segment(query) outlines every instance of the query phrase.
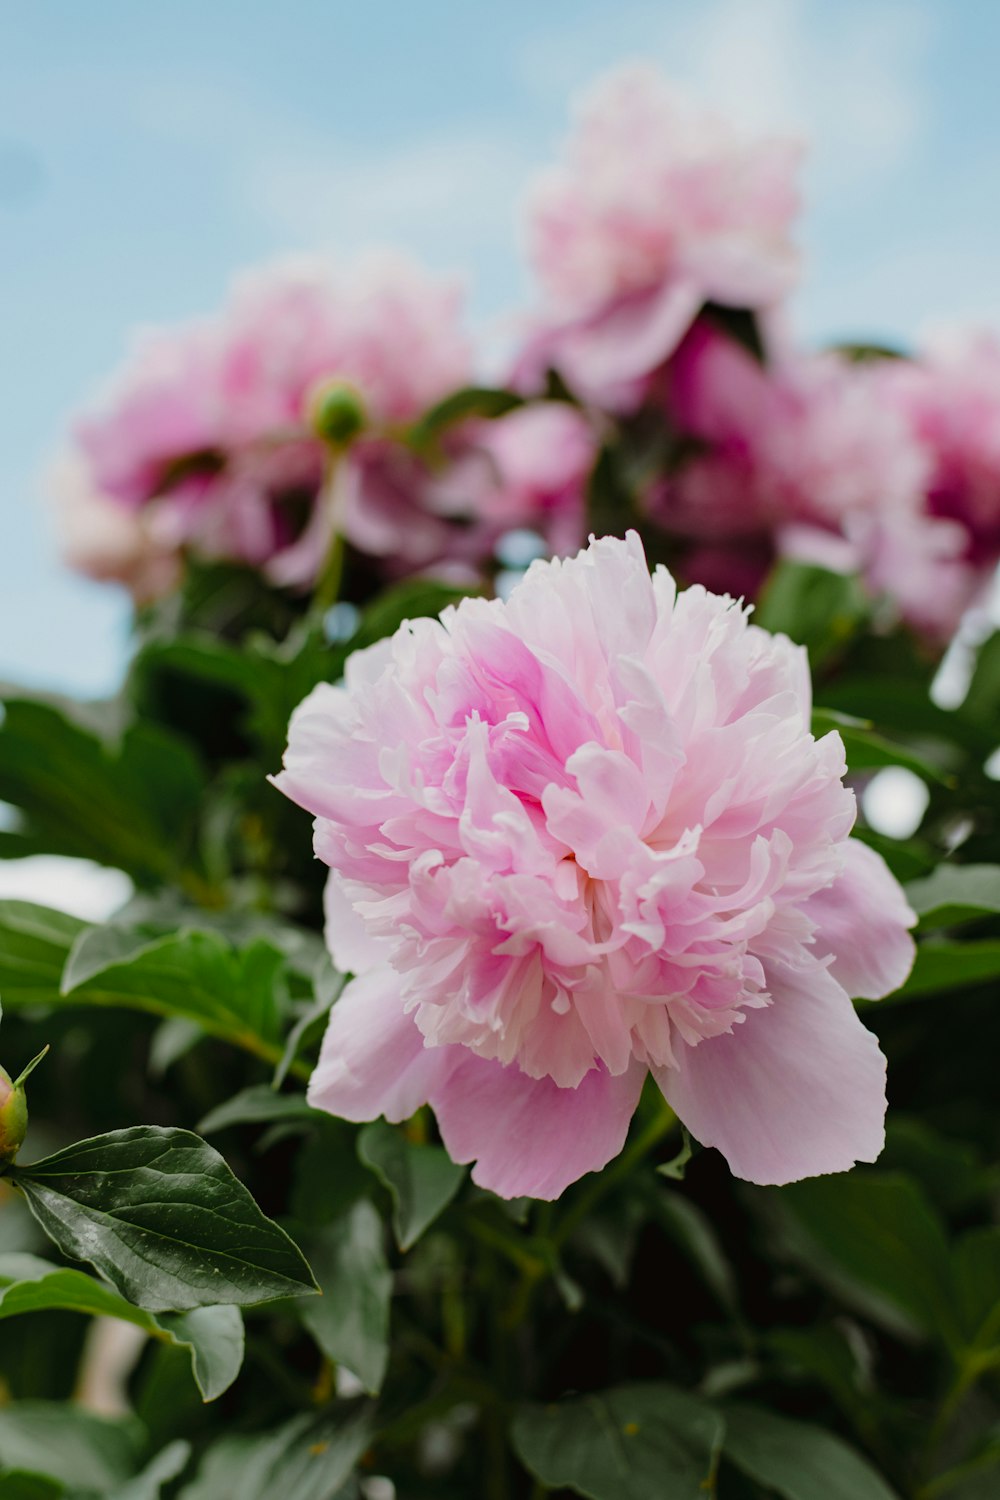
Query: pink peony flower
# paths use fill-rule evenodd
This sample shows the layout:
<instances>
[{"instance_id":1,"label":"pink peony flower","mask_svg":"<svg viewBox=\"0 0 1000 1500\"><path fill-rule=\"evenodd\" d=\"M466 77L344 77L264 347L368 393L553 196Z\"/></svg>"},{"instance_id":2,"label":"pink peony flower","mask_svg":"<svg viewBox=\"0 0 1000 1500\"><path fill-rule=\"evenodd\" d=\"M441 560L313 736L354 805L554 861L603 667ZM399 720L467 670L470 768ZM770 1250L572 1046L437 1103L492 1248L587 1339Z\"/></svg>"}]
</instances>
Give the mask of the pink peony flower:
<instances>
[{"instance_id":1,"label":"pink peony flower","mask_svg":"<svg viewBox=\"0 0 1000 1500\"><path fill-rule=\"evenodd\" d=\"M879 856L848 837L856 814L839 736L812 737L805 653L753 626L735 602L695 587L679 595L664 568L651 577L637 536L624 540L601 539L571 561L536 562L506 603L469 598L437 620L417 620L349 661L343 686L321 685L294 713L280 789L315 815L315 851L329 866L327 936L336 964L355 975L336 1004L308 1096L315 1106L350 1119L402 1118L429 1101L452 1157L477 1163L473 1179L503 1196L552 1197L620 1152L647 1072L701 1142L720 1148L737 1175L768 1184L841 1169L878 1156L883 1139L885 1061L852 1007L850 995L879 996L901 983L912 961L911 912Z\"/></svg>"},{"instance_id":2,"label":"pink peony flower","mask_svg":"<svg viewBox=\"0 0 1000 1500\"><path fill-rule=\"evenodd\" d=\"M591 423L575 408L564 403L543 401L517 408L498 419L466 422L455 436L452 460L433 488L434 506L443 513L474 516L481 527L491 528L495 539L513 528L529 528L544 537L552 553L561 554L578 550L585 538L587 484L596 459L598 441Z\"/></svg>"},{"instance_id":3,"label":"pink peony flower","mask_svg":"<svg viewBox=\"0 0 1000 1500\"><path fill-rule=\"evenodd\" d=\"M670 368L667 402L670 423L702 449L663 485L653 502L653 516L667 529L693 542L688 574L713 587L753 596L776 555L796 556L836 570L861 572L874 593L888 592L905 618L934 634L947 633L960 617L962 588L953 527L928 516L922 501L929 474L926 454L897 410L885 398L880 367L852 362L835 353L809 354L778 348L767 367L722 334L700 323L684 342Z\"/></svg>"},{"instance_id":4,"label":"pink peony flower","mask_svg":"<svg viewBox=\"0 0 1000 1500\"><path fill-rule=\"evenodd\" d=\"M929 469L925 490L926 512L950 524L963 567L963 605L972 603L1000 562L1000 337L990 331L968 331L937 339L914 361L890 361L878 367L884 398L907 424L926 457Z\"/></svg>"},{"instance_id":5,"label":"pink peony flower","mask_svg":"<svg viewBox=\"0 0 1000 1500\"><path fill-rule=\"evenodd\" d=\"M695 108L653 69L639 66L613 72L587 97L562 161L538 181L529 204L528 235L530 253L550 309L523 357L519 377L530 385L550 366L557 368L576 392L601 404L628 411L641 403L651 376L672 353L706 301L755 310L772 306L788 292L796 274L797 256L790 239L790 225L799 205L795 182L800 150L795 141L746 138L726 122Z\"/></svg>"},{"instance_id":6,"label":"pink peony flower","mask_svg":"<svg viewBox=\"0 0 1000 1500\"><path fill-rule=\"evenodd\" d=\"M235 560L265 569L276 582L294 586L312 583L326 553L331 533L331 505L322 503L325 453L309 428L309 400L321 381L341 381L357 390L372 431L383 444L433 402L470 377L470 347L459 323L458 293L451 285L436 283L405 260L372 261L352 278L336 277L320 263L291 260L241 278L221 315L185 328L148 334L101 412L80 422L77 434L91 489L126 509L149 512L149 529L164 549L188 548L202 556ZM404 565L419 566L447 545L447 529L433 520L434 542L428 546L419 488L396 492L388 544ZM363 461L343 486L353 497L343 520L349 540L365 541L363 484L371 466ZM384 510L384 485L374 505ZM340 468L353 467L350 453Z\"/></svg>"}]
</instances>

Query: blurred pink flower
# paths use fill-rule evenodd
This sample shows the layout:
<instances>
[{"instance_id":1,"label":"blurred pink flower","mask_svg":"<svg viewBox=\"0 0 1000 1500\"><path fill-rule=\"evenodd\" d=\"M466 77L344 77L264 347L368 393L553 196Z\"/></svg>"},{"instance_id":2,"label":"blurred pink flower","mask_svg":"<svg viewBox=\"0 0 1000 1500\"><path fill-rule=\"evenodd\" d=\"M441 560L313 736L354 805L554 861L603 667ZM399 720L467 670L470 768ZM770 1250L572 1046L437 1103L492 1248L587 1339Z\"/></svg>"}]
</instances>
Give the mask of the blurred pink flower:
<instances>
[{"instance_id":1,"label":"blurred pink flower","mask_svg":"<svg viewBox=\"0 0 1000 1500\"><path fill-rule=\"evenodd\" d=\"M172 590L179 578L179 561L175 549L161 545L150 532L146 517L91 491L82 464L65 456L52 467L48 479L59 552L64 562L74 570L99 581L124 583L138 604L144 604Z\"/></svg>"},{"instance_id":2,"label":"blurred pink flower","mask_svg":"<svg viewBox=\"0 0 1000 1500\"><path fill-rule=\"evenodd\" d=\"M927 511L932 515L950 523L959 538L957 549L964 565L964 603L970 603L994 571L1000 556L1000 337L987 330L970 330L934 340L915 361L889 360L879 368L884 396L906 422L926 455L929 471L925 490Z\"/></svg>"},{"instance_id":3,"label":"blurred pink flower","mask_svg":"<svg viewBox=\"0 0 1000 1500\"><path fill-rule=\"evenodd\" d=\"M648 1071L697 1138L722 1150L736 1174L757 1182L783 1182L876 1158L883 1142L885 1062L849 997L882 995L903 981L912 960L911 912L879 856L848 838L856 814L839 735L811 736L809 681L804 652L752 625L734 601L693 588L679 595L662 567L651 580L638 537L622 540L602 539L568 562L535 563L506 603L469 598L437 620L417 620L348 662L344 686L321 685L295 712L279 788L315 815L315 851L331 868L327 894L328 941L337 964L355 975L335 1006L309 1095L315 1106L350 1119L403 1118L429 1100L453 1158L477 1163L474 1180L502 1195L550 1197L619 1153Z\"/></svg>"},{"instance_id":4,"label":"blurred pink flower","mask_svg":"<svg viewBox=\"0 0 1000 1500\"><path fill-rule=\"evenodd\" d=\"M341 381L357 390L371 428L384 441L442 396L469 379L472 352L459 320L459 292L401 259L381 259L363 266L353 277L338 277L318 262L286 261L240 278L223 313L198 324L147 334L100 412L78 423L77 436L92 490L125 507L150 513L149 527L164 547L261 566L283 585L307 585L314 580L331 536L330 506L319 505L324 479L324 451L308 427L309 400L321 381ZM403 564L424 562L428 551L420 526L420 495L397 496L390 543ZM365 528L357 496L368 466L346 483L355 498L346 521L348 538L363 547ZM444 528L436 523L439 547ZM350 453L340 467L351 468Z\"/></svg>"},{"instance_id":5,"label":"blurred pink flower","mask_svg":"<svg viewBox=\"0 0 1000 1500\"><path fill-rule=\"evenodd\" d=\"M947 634L960 617L962 588L954 528L928 516L922 502L929 475L928 457L903 418L884 395L881 366L855 363L835 353L804 354L778 346L767 365L704 323L688 335L670 368L667 404L670 424L703 447L658 491L651 508L660 525L695 542L687 572L710 586L753 597L776 555L794 556L839 571L860 571L873 592L890 594L901 614L920 628Z\"/></svg>"},{"instance_id":6,"label":"blurred pink flower","mask_svg":"<svg viewBox=\"0 0 1000 1500\"><path fill-rule=\"evenodd\" d=\"M481 526L491 528L495 536L515 528L531 529L543 537L553 554L576 552L585 540L587 482L595 462L598 443L592 424L575 408L564 403L543 401L519 407L497 419L467 422L455 436L451 459L433 488L434 504L442 513L475 517Z\"/></svg>"},{"instance_id":7,"label":"blurred pink flower","mask_svg":"<svg viewBox=\"0 0 1000 1500\"><path fill-rule=\"evenodd\" d=\"M549 305L522 358L518 376L530 386L553 366L579 395L615 409L629 410L641 403L651 375L665 363L706 301L749 310L771 307L787 293L795 278L798 258L789 234L798 206L796 177L801 148L787 139L749 139L726 122L695 107L650 67L635 66L612 73L587 97L562 161L539 179L529 202L528 237L531 257Z\"/></svg>"}]
</instances>

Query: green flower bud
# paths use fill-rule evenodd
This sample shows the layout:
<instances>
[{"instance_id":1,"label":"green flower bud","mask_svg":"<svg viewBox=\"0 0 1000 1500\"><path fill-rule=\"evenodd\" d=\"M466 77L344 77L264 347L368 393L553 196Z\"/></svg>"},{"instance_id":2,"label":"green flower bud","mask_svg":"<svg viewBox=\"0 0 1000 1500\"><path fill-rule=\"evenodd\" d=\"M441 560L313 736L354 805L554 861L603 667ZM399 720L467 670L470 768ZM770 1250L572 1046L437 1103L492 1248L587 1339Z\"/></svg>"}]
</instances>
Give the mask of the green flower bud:
<instances>
[{"instance_id":1,"label":"green flower bud","mask_svg":"<svg viewBox=\"0 0 1000 1500\"><path fill-rule=\"evenodd\" d=\"M25 1140L28 1124L28 1109L24 1085L27 1078L48 1051L47 1046L23 1071L16 1081L12 1081L5 1068L0 1067L0 1168L12 1164Z\"/></svg>"},{"instance_id":2,"label":"green flower bud","mask_svg":"<svg viewBox=\"0 0 1000 1500\"><path fill-rule=\"evenodd\" d=\"M338 448L346 447L363 431L367 423L367 415L360 394L352 387L343 383L331 382L319 386L310 400L310 424L316 435L331 446Z\"/></svg>"}]
</instances>

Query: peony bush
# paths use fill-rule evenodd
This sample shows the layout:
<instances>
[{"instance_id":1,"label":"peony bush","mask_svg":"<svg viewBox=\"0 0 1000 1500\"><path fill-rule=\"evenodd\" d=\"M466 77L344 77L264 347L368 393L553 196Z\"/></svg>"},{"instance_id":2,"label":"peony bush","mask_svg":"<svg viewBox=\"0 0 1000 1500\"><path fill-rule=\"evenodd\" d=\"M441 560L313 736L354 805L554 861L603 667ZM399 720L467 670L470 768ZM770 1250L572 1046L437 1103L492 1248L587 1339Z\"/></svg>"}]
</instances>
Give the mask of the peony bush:
<instances>
[{"instance_id":1,"label":"peony bush","mask_svg":"<svg viewBox=\"0 0 1000 1500\"><path fill-rule=\"evenodd\" d=\"M396 254L345 267L297 258L241 276L218 313L144 335L103 395L86 401L50 472L60 545L70 566L132 594L133 632L127 676L113 701L77 704L9 687L0 724L0 858L79 858L127 876L132 894L101 923L23 900L0 901L0 1495L3 1500L535 1500L544 1495L637 1500L987 1500L1000 1486L1000 1240L996 1071L1000 966L1000 642L989 604L1000 556L1000 345L988 330L962 331L912 351L802 345L787 300L797 280L798 142L747 137L639 67L600 82L527 197L526 242L538 289L496 376L488 377L455 283Z\"/></svg>"}]
</instances>

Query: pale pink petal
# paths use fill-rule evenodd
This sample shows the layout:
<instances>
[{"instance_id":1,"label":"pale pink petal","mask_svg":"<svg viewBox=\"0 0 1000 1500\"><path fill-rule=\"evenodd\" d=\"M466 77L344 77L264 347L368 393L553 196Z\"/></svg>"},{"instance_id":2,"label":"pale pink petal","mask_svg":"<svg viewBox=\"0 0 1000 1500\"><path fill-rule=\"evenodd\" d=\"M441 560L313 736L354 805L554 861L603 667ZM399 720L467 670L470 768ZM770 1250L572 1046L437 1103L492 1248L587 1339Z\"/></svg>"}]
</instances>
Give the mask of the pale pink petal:
<instances>
[{"instance_id":1,"label":"pale pink petal","mask_svg":"<svg viewBox=\"0 0 1000 1500\"><path fill-rule=\"evenodd\" d=\"M884 1144L885 1062L875 1037L861 1024L845 992L825 968L813 963L801 972L774 966L767 975L773 1000L768 1008L747 1011L731 1033L706 1040L693 1047L678 1048L678 1067L655 1069L661 1090L684 1124L703 1145L717 1147L736 1176L760 1184L783 1184L811 1176L848 1170L858 1161L875 1161Z\"/></svg>"},{"instance_id":2,"label":"pale pink petal","mask_svg":"<svg viewBox=\"0 0 1000 1500\"><path fill-rule=\"evenodd\" d=\"M308 1102L315 1108L352 1121L369 1121L381 1115L394 1122L407 1119L429 1099L430 1093L454 1061L455 1048L428 1048L412 1017L404 1012L400 998L402 979L393 969L379 968L349 982L333 1007L318 1063L308 1087Z\"/></svg>"},{"instance_id":3,"label":"pale pink petal","mask_svg":"<svg viewBox=\"0 0 1000 1500\"><path fill-rule=\"evenodd\" d=\"M693 322L704 299L700 287L689 281L657 285L650 291L623 298L587 321L552 332L547 359L575 392L585 398L627 412L639 405L644 394L644 382L670 357Z\"/></svg>"},{"instance_id":4,"label":"pale pink petal","mask_svg":"<svg viewBox=\"0 0 1000 1500\"><path fill-rule=\"evenodd\" d=\"M838 881L811 897L804 910L817 925L815 950L820 958L833 954L830 973L854 998L879 999L895 990L903 983L913 966L915 943L907 930L917 919L907 904L903 892L880 855L859 840L851 839L844 847L845 868Z\"/></svg>"},{"instance_id":5,"label":"pale pink petal","mask_svg":"<svg viewBox=\"0 0 1000 1500\"><path fill-rule=\"evenodd\" d=\"M343 973L359 975L387 961L391 945L383 939L372 936L365 921L356 910L350 895L336 871L331 871L324 890L325 940L336 967Z\"/></svg>"},{"instance_id":6,"label":"pale pink petal","mask_svg":"<svg viewBox=\"0 0 1000 1500\"><path fill-rule=\"evenodd\" d=\"M469 1054L435 1087L431 1101L449 1155L457 1162L477 1161L472 1175L475 1182L504 1198L527 1196L554 1200L577 1178L600 1169L622 1150L647 1070L634 1062L626 1073L616 1077L601 1069L591 1070L576 1089L559 1088L549 1078L531 1079L515 1065L505 1066Z\"/></svg>"}]
</instances>

